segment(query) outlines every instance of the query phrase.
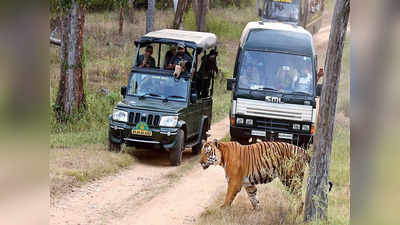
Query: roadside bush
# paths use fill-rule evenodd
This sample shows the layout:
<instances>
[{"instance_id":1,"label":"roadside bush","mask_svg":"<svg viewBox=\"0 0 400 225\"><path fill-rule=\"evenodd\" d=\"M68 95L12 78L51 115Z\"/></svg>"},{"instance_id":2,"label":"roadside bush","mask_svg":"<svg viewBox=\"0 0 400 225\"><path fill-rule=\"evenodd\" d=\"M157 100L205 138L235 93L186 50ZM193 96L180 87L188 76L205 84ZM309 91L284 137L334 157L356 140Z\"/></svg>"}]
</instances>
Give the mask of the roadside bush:
<instances>
[{"instance_id":1,"label":"roadside bush","mask_svg":"<svg viewBox=\"0 0 400 225\"><path fill-rule=\"evenodd\" d=\"M116 103L121 100L119 92L115 91L106 96L94 93L88 93L86 96L87 109L72 118L68 122L62 123L58 122L55 114L52 108L55 101L55 95L51 98L50 121L50 147L72 147L84 144L106 143L107 130L108 126L108 117L112 112L112 110Z\"/></svg>"}]
</instances>

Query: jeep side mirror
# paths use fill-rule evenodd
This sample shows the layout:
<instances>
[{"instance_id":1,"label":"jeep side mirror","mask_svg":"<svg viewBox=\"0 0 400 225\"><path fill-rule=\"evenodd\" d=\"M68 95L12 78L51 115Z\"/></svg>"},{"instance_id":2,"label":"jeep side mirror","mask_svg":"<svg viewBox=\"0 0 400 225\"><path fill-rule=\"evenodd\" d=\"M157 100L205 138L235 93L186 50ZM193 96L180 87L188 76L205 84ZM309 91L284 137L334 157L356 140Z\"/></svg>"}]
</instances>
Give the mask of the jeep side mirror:
<instances>
[{"instance_id":1,"label":"jeep side mirror","mask_svg":"<svg viewBox=\"0 0 400 225\"><path fill-rule=\"evenodd\" d=\"M190 100L192 104L193 103L196 103L198 98L197 93L192 93L191 96Z\"/></svg>"},{"instance_id":2,"label":"jeep side mirror","mask_svg":"<svg viewBox=\"0 0 400 225\"><path fill-rule=\"evenodd\" d=\"M319 97L321 96L322 88L322 84L317 84L316 89L316 96Z\"/></svg>"},{"instance_id":3,"label":"jeep side mirror","mask_svg":"<svg viewBox=\"0 0 400 225\"><path fill-rule=\"evenodd\" d=\"M236 81L236 79L232 78L228 78L227 81L227 89L228 91L232 91L233 90L233 86Z\"/></svg>"},{"instance_id":4,"label":"jeep side mirror","mask_svg":"<svg viewBox=\"0 0 400 225\"><path fill-rule=\"evenodd\" d=\"M126 86L122 86L121 89L121 95L125 98L127 91L127 87Z\"/></svg>"}]
</instances>

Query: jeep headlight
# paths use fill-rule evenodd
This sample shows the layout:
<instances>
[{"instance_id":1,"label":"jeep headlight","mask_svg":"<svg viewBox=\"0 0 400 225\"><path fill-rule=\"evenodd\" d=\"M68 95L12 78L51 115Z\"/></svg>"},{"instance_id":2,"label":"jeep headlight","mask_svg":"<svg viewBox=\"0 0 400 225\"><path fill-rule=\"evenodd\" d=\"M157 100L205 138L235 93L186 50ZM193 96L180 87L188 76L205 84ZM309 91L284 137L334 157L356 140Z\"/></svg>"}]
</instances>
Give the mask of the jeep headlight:
<instances>
[{"instance_id":1,"label":"jeep headlight","mask_svg":"<svg viewBox=\"0 0 400 225\"><path fill-rule=\"evenodd\" d=\"M305 131L309 131L310 129L310 125L302 125L302 130Z\"/></svg>"},{"instance_id":2,"label":"jeep headlight","mask_svg":"<svg viewBox=\"0 0 400 225\"><path fill-rule=\"evenodd\" d=\"M246 119L246 125L251 126L253 126L253 120L251 119Z\"/></svg>"},{"instance_id":3,"label":"jeep headlight","mask_svg":"<svg viewBox=\"0 0 400 225\"><path fill-rule=\"evenodd\" d=\"M159 126L168 127L176 127L178 120L178 116L162 116L160 122Z\"/></svg>"},{"instance_id":4,"label":"jeep headlight","mask_svg":"<svg viewBox=\"0 0 400 225\"><path fill-rule=\"evenodd\" d=\"M122 110L116 109L114 109L113 112L112 119L116 121L124 122L128 122L128 112Z\"/></svg>"}]
</instances>

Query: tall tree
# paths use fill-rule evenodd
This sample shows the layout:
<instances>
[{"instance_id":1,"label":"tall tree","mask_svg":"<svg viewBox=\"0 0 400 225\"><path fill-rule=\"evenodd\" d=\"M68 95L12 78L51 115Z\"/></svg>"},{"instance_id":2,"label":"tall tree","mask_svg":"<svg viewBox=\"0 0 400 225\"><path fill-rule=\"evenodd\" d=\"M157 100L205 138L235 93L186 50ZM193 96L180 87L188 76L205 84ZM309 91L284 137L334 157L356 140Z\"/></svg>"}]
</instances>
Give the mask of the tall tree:
<instances>
[{"instance_id":1,"label":"tall tree","mask_svg":"<svg viewBox=\"0 0 400 225\"><path fill-rule=\"evenodd\" d=\"M239 8L241 8L241 0L233 0L234 5Z\"/></svg>"},{"instance_id":2,"label":"tall tree","mask_svg":"<svg viewBox=\"0 0 400 225\"><path fill-rule=\"evenodd\" d=\"M121 37L123 34L124 19L125 15L124 11L126 11L126 9L129 9L128 0L116 0L117 3L119 7L119 32L118 32Z\"/></svg>"},{"instance_id":3,"label":"tall tree","mask_svg":"<svg viewBox=\"0 0 400 225\"><path fill-rule=\"evenodd\" d=\"M175 14L174 20L173 23L173 28L176 29L180 29L182 25L182 21L186 7L187 7L187 1L185 0L179 0Z\"/></svg>"},{"instance_id":4,"label":"tall tree","mask_svg":"<svg viewBox=\"0 0 400 225\"><path fill-rule=\"evenodd\" d=\"M81 109L84 103L83 72L83 65L82 61L83 53L83 35L85 19L85 11L83 1L72 0L72 1L61 7L63 7L61 19L61 47L60 56L61 62L60 75L59 88L56 100L57 109L59 117L64 114L71 115Z\"/></svg>"},{"instance_id":5,"label":"tall tree","mask_svg":"<svg viewBox=\"0 0 400 225\"><path fill-rule=\"evenodd\" d=\"M123 5L120 5L119 20L119 32L118 32L121 37L123 34L124 17L124 10L122 6Z\"/></svg>"},{"instance_id":6,"label":"tall tree","mask_svg":"<svg viewBox=\"0 0 400 225\"><path fill-rule=\"evenodd\" d=\"M195 15L196 24L197 28L198 31L202 31L202 32L206 31L206 16L209 6L209 0L193 0L193 8Z\"/></svg>"},{"instance_id":7,"label":"tall tree","mask_svg":"<svg viewBox=\"0 0 400 225\"><path fill-rule=\"evenodd\" d=\"M320 103L318 119L318 127L316 133L313 153L311 161L305 203L304 221L306 222L318 219L326 219L328 207L328 181L330 165L330 160L334 127L338 87L340 76L343 47L346 34L350 10L350 0L336 0L329 41L325 65L326 70L323 85L323 89Z\"/></svg>"},{"instance_id":8,"label":"tall tree","mask_svg":"<svg viewBox=\"0 0 400 225\"><path fill-rule=\"evenodd\" d=\"M256 2L256 6L258 14L258 16L262 16L263 6L263 1L261 0L257 0Z\"/></svg>"},{"instance_id":9,"label":"tall tree","mask_svg":"<svg viewBox=\"0 0 400 225\"><path fill-rule=\"evenodd\" d=\"M148 5L146 17L146 33L148 33L154 31L155 17L155 0L148 0Z\"/></svg>"},{"instance_id":10,"label":"tall tree","mask_svg":"<svg viewBox=\"0 0 400 225\"><path fill-rule=\"evenodd\" d=\"M129 0L128 7L126 8L127 10L126 15L127 13L129 23L133 24L134 22L134 12L135 0Z\"/></svg>"}]
</instances>

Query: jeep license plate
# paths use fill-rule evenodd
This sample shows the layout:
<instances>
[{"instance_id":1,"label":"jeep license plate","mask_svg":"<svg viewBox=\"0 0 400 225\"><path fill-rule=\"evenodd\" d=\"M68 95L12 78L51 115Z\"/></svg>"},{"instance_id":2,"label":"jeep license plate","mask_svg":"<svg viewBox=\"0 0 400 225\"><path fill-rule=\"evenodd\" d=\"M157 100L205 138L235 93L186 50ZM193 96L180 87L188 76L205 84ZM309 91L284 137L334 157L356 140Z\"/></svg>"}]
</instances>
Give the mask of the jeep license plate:
<instances>
[{"instance_id":1,"label":"jeep license plate","mask_svg":"<svg viewBox=\"0 0 400 225\"><path fill-rule=\"evenodd\" d=\"M252 130L251 133L251 135L255 136L259 136L264 137L266 136L266 131Z\"/></svg>"},{"instance_id":2,"label":"jeep license plate","mask_svg":"<svg viewBox=\"0 0 400 225\"><path fill-rule=\"evenodd\" d=\"M130 132L134 135L147 136L152 136L152 132L149 128L146 122L141 122L136 125L136 127Z\"/></svg>"},{"instance_id":3,"label":"jeep license plate","mask_svg":"<svg viewBox=\"0 0 400 225\"><path fill-rule=\"evenodd\" d=\"M290 140L294 139L293 138L293 134L282 133L278 133L278 138Z\"/></svg>"}]
</instances>

